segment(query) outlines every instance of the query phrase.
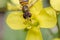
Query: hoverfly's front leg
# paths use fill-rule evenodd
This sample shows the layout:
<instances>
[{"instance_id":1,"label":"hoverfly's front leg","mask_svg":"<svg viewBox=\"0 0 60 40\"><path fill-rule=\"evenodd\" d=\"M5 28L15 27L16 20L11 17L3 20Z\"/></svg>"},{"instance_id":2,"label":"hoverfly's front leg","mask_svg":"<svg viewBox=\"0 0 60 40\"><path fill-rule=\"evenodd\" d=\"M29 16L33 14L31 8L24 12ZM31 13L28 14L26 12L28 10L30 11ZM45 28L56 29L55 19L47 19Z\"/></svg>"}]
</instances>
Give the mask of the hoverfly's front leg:
<instances>
[{"instance_id":1,"label":"hoverfly's front leg","mask_svg":"<svg viewBox=\"0 0 60 40\"><path fill-rule=\"evenodd\" d=\"M28 4L28 6L29 8L33 6L38 0L33 0L29 3L31 4Z\"/></svg>"}]
</instances>

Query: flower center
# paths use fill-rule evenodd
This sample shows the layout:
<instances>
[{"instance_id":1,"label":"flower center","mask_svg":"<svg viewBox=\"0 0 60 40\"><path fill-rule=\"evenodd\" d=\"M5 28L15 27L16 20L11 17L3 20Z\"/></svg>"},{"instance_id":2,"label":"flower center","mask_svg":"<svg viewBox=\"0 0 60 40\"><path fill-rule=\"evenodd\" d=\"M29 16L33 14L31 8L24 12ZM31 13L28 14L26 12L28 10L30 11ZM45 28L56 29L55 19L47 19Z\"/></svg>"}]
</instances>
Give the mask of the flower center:
<instances>
[{"instance_id":1,"label":"flower center","mask_svg":"<svg viewBox=\"0 0 60 40\"><path fill-rule=\"evenodd\" d=\"M27 29L31 29L33 27L38 27L39 26L39 22L37 20L31 19L27 18L29 19L26 19L24 23L26 24L24 25L28 25L27 28Z\"/></svg>"}]
</instances>

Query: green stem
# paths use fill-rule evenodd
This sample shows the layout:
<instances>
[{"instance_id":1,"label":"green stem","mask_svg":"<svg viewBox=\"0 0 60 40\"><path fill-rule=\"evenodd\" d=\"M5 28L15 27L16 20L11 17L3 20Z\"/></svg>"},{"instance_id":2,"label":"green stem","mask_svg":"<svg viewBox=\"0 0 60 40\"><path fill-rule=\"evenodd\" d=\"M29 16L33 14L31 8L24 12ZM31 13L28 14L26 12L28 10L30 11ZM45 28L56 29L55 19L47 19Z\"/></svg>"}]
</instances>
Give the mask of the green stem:
<instances>
[{"instance_id":1,"label":"green stem","mask_svg":"<svg viewBox=\"0 0 60 40\"><path fill-rule=\"evenodd\" d=\"M60 39L60 28L58 23L57 22L58 30L58 36Z\"/></svg>"},{"instance_id":2,"label":"green stem","mask_svg":"<svg viewBox=\"0 0 60 40\"><path fill-rule=\"evenodd\" d=\"M57 17L57 22L58 32L58 36L60 39L60 26L59 21L60 21L58 17L60 14L58 14ZM58 13L59 13L59 12L58 11Z\"/></svg>"}]
</instances>

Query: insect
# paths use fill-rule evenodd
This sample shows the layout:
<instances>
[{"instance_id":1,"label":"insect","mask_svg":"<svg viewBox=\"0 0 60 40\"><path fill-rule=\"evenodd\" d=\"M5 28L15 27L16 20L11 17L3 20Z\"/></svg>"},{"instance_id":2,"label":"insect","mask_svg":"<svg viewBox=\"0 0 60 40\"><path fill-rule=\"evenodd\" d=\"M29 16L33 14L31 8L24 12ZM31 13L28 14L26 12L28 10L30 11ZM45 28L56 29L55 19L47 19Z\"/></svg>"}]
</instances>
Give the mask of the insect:
<instances>
[{"instance_id":1,"label":"insect","mask_svg":"<svg viewBox=\"0 0 60 40\"><path fill-rule=\"evenodd\" d=\"M30 7L37 1L35 0L29 5L28 4L29 0L20 0L20 4L22 5L22 10L24 14L23 15L24 18L26 19L31 17L32 16L30 12L29 11L29 7Z\"/></svg>"}]
</instances>

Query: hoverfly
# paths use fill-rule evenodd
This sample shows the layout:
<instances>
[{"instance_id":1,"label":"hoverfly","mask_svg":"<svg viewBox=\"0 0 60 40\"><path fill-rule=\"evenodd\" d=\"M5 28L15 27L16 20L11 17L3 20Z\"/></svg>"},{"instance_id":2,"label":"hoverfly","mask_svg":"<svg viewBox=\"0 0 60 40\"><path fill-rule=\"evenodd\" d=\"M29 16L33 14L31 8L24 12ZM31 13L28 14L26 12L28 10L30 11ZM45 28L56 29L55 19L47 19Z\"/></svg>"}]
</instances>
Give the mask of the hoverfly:
<instances>
[{"instance_id":1,"label":"hoverfly","mask_svg":"<svg viewBox=\"0 0 60 40\"><path fill-rule=\"evenodd\" d=\"M19 0L21 5L22 5L22 10L24 14L23 13L23 18L26 18L24 19L29 18L32 16L30 12L29 13L29 8L38 0L33 0L35 1L31 2L31 4L28 4L29 0Z\"/></svg>"}]
</instances>

